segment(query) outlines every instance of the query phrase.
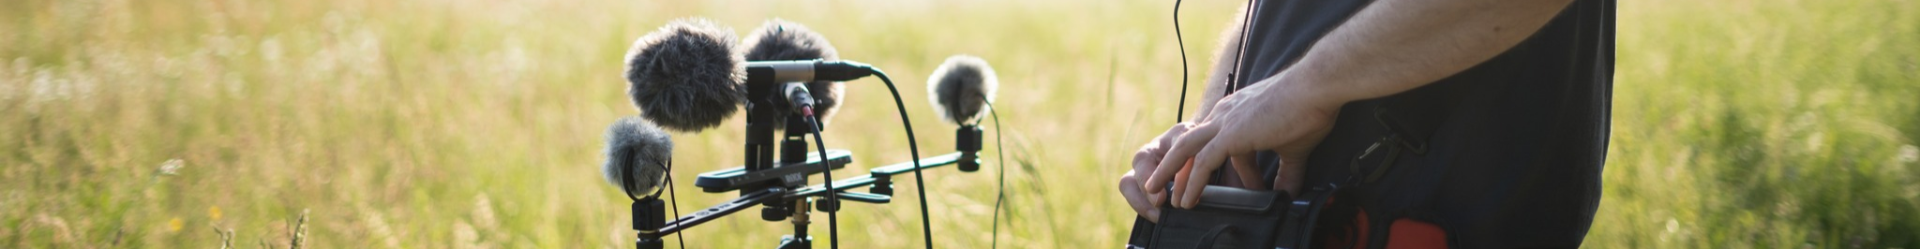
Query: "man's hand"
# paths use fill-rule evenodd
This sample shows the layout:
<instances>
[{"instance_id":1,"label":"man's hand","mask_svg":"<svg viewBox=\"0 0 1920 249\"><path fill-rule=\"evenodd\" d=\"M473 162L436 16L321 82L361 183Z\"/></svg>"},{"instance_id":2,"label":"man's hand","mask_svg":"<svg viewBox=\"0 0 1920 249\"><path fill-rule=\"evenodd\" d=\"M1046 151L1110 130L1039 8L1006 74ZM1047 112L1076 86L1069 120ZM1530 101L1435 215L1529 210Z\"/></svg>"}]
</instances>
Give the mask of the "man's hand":
<instances>
[{"instance_id":1,"label":"man's hand","mask_svg":"<svg viewBox=\"0 0 1920 249\"><path fill-rule=\"evenodd\" d=\"M1146 178L1136 172L1154 172L1167 151L1167 146L1173 143L1174 139L1187 132L1190 124L1186 123L1178 123L1161 135L1145 145L1137 151L1132 161L1133 169L1125 173L1120 179L1118 188L1123 196L1136 213L1157 224L1159 213L1158 205L1166 201L1164 190L1156 194L1149 194L1143 190L1144 185L1140 182Z\"/></svg>"},{"instance_id":2,"label":"man's hand","mask_svg":"<svg viewBox=\"0 0 1920 249\"><path fill-rule=\"evenodd\" d=\"M1191 208L1198 204L1201 191L1210 179L1212 173L1231 158L1236 170L1243 178L1249 175L1258 176L1260 171L1254 168L1253 157L1257 152L1271 150L1279 153L1281 163L1280 172L1274 182L1274 188L1297 194L1307 156L1329 130L1343 100L1316 98L1315 90L1297 82L1279 82L1283 77L1273 77L1243 89L1223 99L1213 107L1215 111L1209 118L1180 134L1176 134L1170 146L1166 146L1157 165L1144 171L1141 166L1134 166L1136 171L1152 173L1146 178L1145 194L1149 196L1170 194L1163 190L1172 183L1171 199L1176 207ZM1191 159L1192 165L1182 168ZM1136 165L1141 158L1137 154Z\"/></svg>"}]
</instances>

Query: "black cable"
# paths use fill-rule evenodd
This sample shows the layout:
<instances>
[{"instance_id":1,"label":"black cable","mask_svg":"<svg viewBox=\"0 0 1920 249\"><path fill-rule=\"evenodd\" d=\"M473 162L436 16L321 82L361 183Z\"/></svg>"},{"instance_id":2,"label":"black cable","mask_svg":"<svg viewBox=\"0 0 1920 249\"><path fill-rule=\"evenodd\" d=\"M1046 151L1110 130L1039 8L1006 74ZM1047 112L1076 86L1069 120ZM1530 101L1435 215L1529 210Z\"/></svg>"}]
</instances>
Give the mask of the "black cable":
<instances>
[{"instance_id":1,"label":"black cable","mask_svg":"<svg viewBox=\"0 0 1920 249\"><path fill-rule=\"evenodd\" d=\"M931 230L929 210L926 199L924 179L921 172L922 166L919 161L919 156L916 139L905 106L895 85L885 73L876 68L869 68L873 75L882 80L888 88L894 99L909 143L911 162L914 167L913 171L921 214L923 229L923 236L926 248L934 248L931 238Z\"/></svg>"},{"instance_id":2,"label":"black cable","mask_svg":"<svg viewBox=\"0 0 1920 249\"><path fill-rule=\"evenodd\" d=\"M666 182L670 199L671 207L674 214L673 218L677 219L681 215L677 207L677 195L674 190L671 173L672 163L669 159L666 166ZM675 234L678 241L679 241L678 246L682 249L686 248L683 233L676 232Z\"/></svg>"},{"instance_id":3,"label":"black cable","mask_svg":"<svg viewBox=\"0 0 1920 249\"><path fill-rule=\"evenodd\" d=\"M1005 181L1005 165L1004 145L1001 136L1003 129L1000 123L1000 119L997 115L997 108L994 108L991 102L986 100L984 95L981 95L983 102L988 106L988 110L993 119L994 123L996 143L996 159L998 160L997 171L998 182L996 200L993 213L991 248L997 248L998 222L999 215L1005 195L1004 189Z\"/></svg>"},{"instance_id":4,"label":"black cable","mask_svg":"<svg viewBox=\"0 0 1920 249\"><path fill-rule=\"evenodd\" d=\"M834 205L833 211L826 211L829 218L830 248L838 249L838 245L837 226L837 210L841 207L841 203L837 199L837 191L833 186L833 178L831 174L832 168L820 130L823 125L819 120L817 116L813 115L811 107L806 107L806 117L813 123L811 128L821 161L827 170L823 171L824 185L827 190L827 195L828 203Z\"/></svg>"},{"instance_id":5,"label":"black cable","mask_svg":"<svg viewBox=\"0 0 1920 249\"><path fill-rule=\"evenodd\" d=\"M1181 57L1182 67L1182 71L1180 96L1176 116L1176 124L1182 122L1184 114L1184 108L1188 87L1189 70L1187 62L1187 55L1184 49L1184 42L1182 37L1178 20L1179 6L1182 1L1176 0L1173 11L1173 24L1176 35L1176 39ZM996 129L998 129L998 121L996 116Z\"/></svg>"},{"instance_id":6,"label":"black cable","mask_svg":"<svg viewBox=\"0 0 1920 249\"><path fill-rule=\"evenodd\" d=\"M1241 67L1241 60L1245 54L1245 49L1247 45L1247 38L1250 28L1250 24L1253 20L1255 11L1259 8L1259 2L1252 0L1248 0L1247 9L1243 17L1243 21L1240 32L1238 46L1234 60L1232 64L1233 68L1228 75L1228 86L1222 96L1230 95L1242 86L1240 83L1245 80L1240 78L1238 74Z\"/></svg>"}]
</instances>

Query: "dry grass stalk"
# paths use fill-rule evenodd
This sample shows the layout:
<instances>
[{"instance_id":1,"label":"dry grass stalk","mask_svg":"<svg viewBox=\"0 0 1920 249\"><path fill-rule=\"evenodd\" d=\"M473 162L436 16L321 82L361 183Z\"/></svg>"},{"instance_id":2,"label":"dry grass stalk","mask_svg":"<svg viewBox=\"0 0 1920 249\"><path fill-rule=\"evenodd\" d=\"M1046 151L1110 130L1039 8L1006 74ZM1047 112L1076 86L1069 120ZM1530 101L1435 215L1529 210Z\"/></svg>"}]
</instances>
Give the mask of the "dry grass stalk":
<instances>
[{"instance_id":1,"label":"dry grass stalk","mask_svg":"<svg viewBox=\"0 0 1920 249\"><path fill-rule=\"evenodd\" d=\"M299 217L292 230L292 238L290 244L290 249L298 249L302 248L305 241L305 237L306 225L310 211L310 209L303 209Z\"/></svg>"},{"instance_id":2,"label":"dry grass stalk","mask_svg":"<svg viewBox=\"0 0 1920 249\"><path fill-rule=\"evenodd\" d=\"M216 233L219 237L221 242L221 249L228 249L232 248L232 242L235 234L235 230L229 229L223 230L217 226L213 226L209 225Z\"/></svg>"}]
</instances>

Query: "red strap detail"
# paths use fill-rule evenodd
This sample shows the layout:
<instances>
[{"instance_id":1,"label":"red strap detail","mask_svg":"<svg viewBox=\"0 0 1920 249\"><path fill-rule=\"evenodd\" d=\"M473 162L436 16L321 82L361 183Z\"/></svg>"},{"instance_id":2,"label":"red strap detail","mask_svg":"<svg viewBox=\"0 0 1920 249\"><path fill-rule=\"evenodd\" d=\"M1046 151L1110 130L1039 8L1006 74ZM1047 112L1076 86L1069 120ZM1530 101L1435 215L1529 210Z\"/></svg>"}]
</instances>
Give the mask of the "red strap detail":
<instances>
[{"instance_id":1,"label":"red strap detail","mask_svg":"<svg viewBox=\"0 0 1920 249\"><path fill-rule=\"evenodd\" d=\"M1446 234L1444 230L1435 224L1403 218L1393 221L1389 231L1387 249L1442 249L1447 248ZM1353 238L1343 238L1338 240L1350 241L1355 244L1354 248L1367 248L1368 229L1368 218L1364 211L1359 213L1349 234L1355 234ZM1343 246L1336 242L1331 244L1337 248Z\"/></svg>"}]
</instances>

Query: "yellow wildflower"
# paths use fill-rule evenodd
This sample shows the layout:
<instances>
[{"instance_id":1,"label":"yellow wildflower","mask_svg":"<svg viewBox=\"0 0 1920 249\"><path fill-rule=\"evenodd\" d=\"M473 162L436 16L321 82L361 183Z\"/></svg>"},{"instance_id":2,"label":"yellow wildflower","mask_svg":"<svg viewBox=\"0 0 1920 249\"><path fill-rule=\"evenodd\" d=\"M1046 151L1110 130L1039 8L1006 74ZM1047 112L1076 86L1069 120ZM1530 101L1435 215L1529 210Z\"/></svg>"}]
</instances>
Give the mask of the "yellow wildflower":
<instances>
[{"instance_id":1,"label":"yellow wildflower","mask_svg":"<svg viewBox=\"0 0 1920 249\"><path fill-rule=\"evenodd\" d=\"M167 227L169 232L177 232L181 230L185 225L183 220L177 217L176 217L169 220Z\"/></svg>"}]
</instances>

